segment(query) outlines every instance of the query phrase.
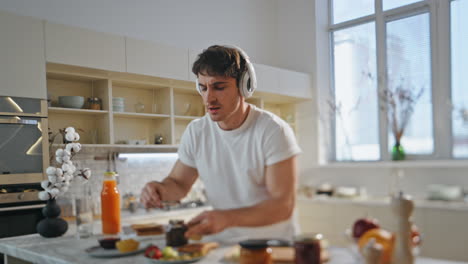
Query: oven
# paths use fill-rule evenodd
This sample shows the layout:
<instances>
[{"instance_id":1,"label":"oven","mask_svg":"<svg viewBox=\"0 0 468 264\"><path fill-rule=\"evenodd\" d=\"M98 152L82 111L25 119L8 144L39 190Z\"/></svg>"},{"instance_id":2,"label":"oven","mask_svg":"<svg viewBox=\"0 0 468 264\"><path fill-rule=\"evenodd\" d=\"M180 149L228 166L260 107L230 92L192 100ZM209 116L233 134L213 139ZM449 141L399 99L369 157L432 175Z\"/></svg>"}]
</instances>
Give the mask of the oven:
<instances>
[{"instance_id":1,"label":"oven","mask_svg":"<svg viewBox=\"0 0 468 264\"><path fill-rule=\"evenodd\" d=\"M38 198L39 191L41 191L40 182L46 178L45 170L49 163L47 111L47 104L46 100L0 96L0 238L36 233L36 225L43 217L41 212L46 202Z\"/></svg>"},{"instance_id":2,"label":"oven","mask_svg":"<svg viewBox=\"0 0 468 264\"><path fill-rule=\"evenodd\" d=\"M25 98L5 97L0 97L0 186L14 184L19 184L40 183L45 177L44 173L48 163L48 135L47 112L47 104L45 100Z\"/></svg>"}]
</instances>

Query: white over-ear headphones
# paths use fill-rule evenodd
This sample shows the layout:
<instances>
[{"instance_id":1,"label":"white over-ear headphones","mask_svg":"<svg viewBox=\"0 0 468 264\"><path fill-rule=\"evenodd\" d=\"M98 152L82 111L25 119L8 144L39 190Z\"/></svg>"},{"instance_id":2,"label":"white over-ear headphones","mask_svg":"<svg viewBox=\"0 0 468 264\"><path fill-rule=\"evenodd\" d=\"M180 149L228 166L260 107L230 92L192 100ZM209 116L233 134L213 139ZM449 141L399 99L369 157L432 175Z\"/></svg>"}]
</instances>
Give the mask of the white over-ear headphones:
<instances>
[{"instance_id":1,"label":"white over-ear headphones","mask_svg":"<svg viewBox=\"0 0 468 264\"><path fill-rule=\"evenodd\" d=\"M242 96L246 98L248 98L252 96L254 92L257 87L257 83L255 71L253 65L250 61L249 57L243 50L236 46L227 45L223 45L224 47L236 49L244 59L246 63L245 65L246 65L247 70L242 73L240 78L239 81L239 88ZM196 88L199 93L202 94L202 92L198 82L198 77L196 80Z\"/></svg>"}]
</instances>

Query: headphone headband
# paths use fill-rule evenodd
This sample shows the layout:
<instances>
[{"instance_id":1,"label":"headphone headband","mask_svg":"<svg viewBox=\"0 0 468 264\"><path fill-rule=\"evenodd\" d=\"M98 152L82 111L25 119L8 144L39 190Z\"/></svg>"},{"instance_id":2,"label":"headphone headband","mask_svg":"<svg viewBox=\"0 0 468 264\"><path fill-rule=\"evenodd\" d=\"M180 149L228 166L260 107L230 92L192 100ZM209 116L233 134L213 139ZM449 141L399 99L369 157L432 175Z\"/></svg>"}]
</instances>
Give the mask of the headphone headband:
<instances>
[{"instance_id":1,"label":"headphone headband","mask_svg":"<svg viewBox=\"0 0 468 264\"><path fill-rule=\"evenodd\" d=\"M240 48L236 46L230 45L223 45L223 47L230 48L237 50L246 63L245 63L247 70L242 73L241 72L241 76L239 80L239 88L242 96L246 98L248 98L252 96L254 92L257 87L257 81L256 77L255 70L252 63L251 63L248 55ZM198 77L196 80L196 87L197 91L201 94L201 90L198 81Z\"/></svg>"}]
</instances>

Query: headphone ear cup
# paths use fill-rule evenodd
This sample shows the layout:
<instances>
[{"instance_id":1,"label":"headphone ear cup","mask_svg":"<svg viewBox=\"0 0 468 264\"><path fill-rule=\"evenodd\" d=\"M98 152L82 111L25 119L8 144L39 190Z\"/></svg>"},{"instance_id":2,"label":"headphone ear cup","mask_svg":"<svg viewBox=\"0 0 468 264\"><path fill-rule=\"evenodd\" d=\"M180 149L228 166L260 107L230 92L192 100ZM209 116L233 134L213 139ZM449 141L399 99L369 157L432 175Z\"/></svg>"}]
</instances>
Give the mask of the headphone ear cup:
<instances>
[{"instance_id":1,"label":"headphone ear cup","mask_svg":"<svg viewBox=\"0 0 468 264\"><path fill-rule=\"evenodd\" d=\"M247 98L251 97L253 93L251 88L250 85L251 85L250 82L251 81L249 73L248 72L244 72L241 77L239 83L239 88L242 96L246 98Z\"/></svg>"}]
</instances>

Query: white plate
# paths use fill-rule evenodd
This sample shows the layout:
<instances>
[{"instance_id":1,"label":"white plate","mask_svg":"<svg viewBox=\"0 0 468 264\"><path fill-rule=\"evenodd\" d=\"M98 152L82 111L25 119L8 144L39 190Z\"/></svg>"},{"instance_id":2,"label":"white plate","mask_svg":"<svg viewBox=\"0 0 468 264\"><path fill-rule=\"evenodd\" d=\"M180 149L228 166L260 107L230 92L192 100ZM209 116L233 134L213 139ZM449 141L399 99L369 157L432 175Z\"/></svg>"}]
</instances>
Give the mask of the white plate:
<instances>
[{"instance_id":1,"label":"white plate","mask_svg":"<svg viewBox=\"0 0 468 264\"><path fill-rule=\"evenodd\" d=\"M133 255L141 253L145 251L145 249L150 245L146 243L140 243L139 247L137 250L129 252L123 253L121 252L116 249L105 249L99 246L99 245L95 246L85 249L85 252L89 255L93 257L100 258L105 258L120 257Z\"/></svg>"},{"instance_id":2,"label":"white plate","mask_svg":"<svg viewBox=\"0 0 468 264\"><path fill-rule=\"evenodd\" d=\"M194 263L199 261L204 257L193 258L189 260L164 260L152 259L145 257L146 263L149 264L183 264Z\"/></svg>"}]
</instances>

